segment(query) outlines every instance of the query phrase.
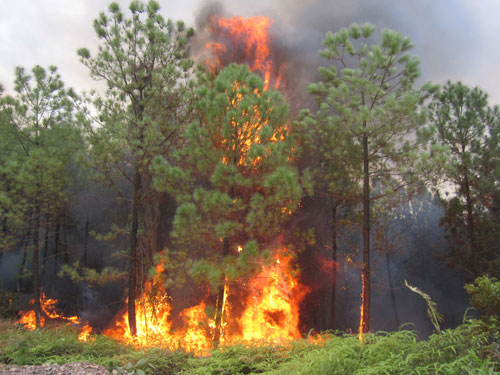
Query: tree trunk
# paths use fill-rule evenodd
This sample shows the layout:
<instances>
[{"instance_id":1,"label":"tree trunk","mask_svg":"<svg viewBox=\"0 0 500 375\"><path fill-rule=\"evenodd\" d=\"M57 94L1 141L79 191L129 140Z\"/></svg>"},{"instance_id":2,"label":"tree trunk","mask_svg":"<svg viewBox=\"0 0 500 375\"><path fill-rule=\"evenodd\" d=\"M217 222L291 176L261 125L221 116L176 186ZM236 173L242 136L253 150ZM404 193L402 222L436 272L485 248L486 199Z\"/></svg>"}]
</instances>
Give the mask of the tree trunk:
<instances>
[{"instance_id":1,"label":"tree trunk","mask_svg":"<svg viewBox=\"0 0 500 375\"><path fill-rule=\"evenodd\" d=\"M40 227L41 205L39 198L38 198L36 203L35 212L34 242L33 253L33 282L34 302L34 306L36 322L36 328L40 327L40 317L41 313L40 298L39 271L39 239Z\"/></svg>"},{"instance_id":2,"label":"tree trunk","mask_svg":"<svg viewBox=\"0 0 500 375\"><path fill-rule=\"evenodd\" d=\"M129 263L129 279L128 302L128 320L130 332L133 337L137 334L135 301L136 297L137 271L137 245L138 223L138 215L141 184L141 176L137 166L136 169L133 184L133 193L132 212L131 214L132 218L130 236Z\"/></svg>"},{"instance_id":3,"label":"tree trunk","mask_svg":"<svg viewBox=\"0 0 500 375\"><path fill-rule=\"evenodd\" d=\"M400 324L397 307L395 298L394 289L393 285L392 280L390 265L389 253L387 251L386 254L386 261L388 277L390 292L394 315L396 323L396 328L399 328Z\"/></svg>"},{"instance_id":4,"label":"tree trunk","mask_svg":"<svg viewBox=\"0 0 500 375\"><path fill-rule=\"evenodd\" d=\"M45 227L44 246L42 258L41 277L42 283L45 275L46 263L48 255L49 232L49 224L48 217L45 217Z\"/></svg>"},{"instance_id":5,"label":"tree trunk","mask_svg":"<svg viewBox=\"0 0 500 375\"><path fill-rule=\"evenodd\" d=\"M225 280L224 276L224 283L220 286L218 290L216 312L215 328L214 337L214 344L216 348L219 343L222 332L222 320L224 300ZM225 257L229 254L229 239L224 237L223 242L223 250L221 260L221 264Z\"/></svg>"},{"instance_id":6,"label":"tree trunk","mask_svg":"<svg viewBox=\"0 0 500 375\"><path fill-rule=\"evenodd\" d=\"M338 249L337 240L337 206L335 201L333 201L332 211L331 226L332 253L332 260L333 264L332 273L332 284L331 299L330 316L330 320L329 329L335 329L335 317L336 295L337 266L337 253Z\"/></svg>"},{"instance_id":7,"label":"tree trunk","mask_svg":"<svg viewBox=\"0 0 500 375\"><path fill-rule=\"evenodd\" d=\"M362 228L363 246L363 258L362 281L362 301L360 317L360 333L367 333L370 329L370 288L371 284L370 277L370 206L369 195L370 191L369 182L368 136L364 133L363 138L363 208L363 224Z\"/></svg>"},{"instance_id":8,"label":"tree trunk","mask_svg":"<svg viewBox=\"0 0 500 375\"><path fill-rule=\"evenodd\" d=\"M87 219L85 224L84 243L83 247L82 264L85 268L88 264L88 248L89 228L89 220Z\"/></svg>"},{"instance_id":9,"label":"tree trunk","mask_svg":"<svg viewBox=\"0 0 500 375\"><path fill-rule=\"evenodd\" d=\"M32 226L32 214L31 211L29 215L28 230L24 241L23 248L23 254L21 264L19 268L19 272L20 272L17 282L17 292L20 292L22 288L22 275L24 274L26 261L27 253L27 247L28 247L31 234Z\"/></svg>"},{"instance_id":10,"label":"tree trunk","mask_svg":"<svg viewBox=\"0 0 500 375\"><path fill-rule=\"evenodd\" d=\"M475 276L479 276L478 262L477 257L477 251L475 241L475 236L473 215L472 200L470 194L470 186L467 173L465 173L464 180L464 188L466 196L467 219L469 236L469 243L470 251L473 263L473 271Z\"/></svg>"},{"instance_id":11,"label":"tree trunk","mask_svg":"<svg viewBox=\"0 0 500 375\"><path fill-rule=\"evenodd\" d=\"M68 237L69 230L69 226L67 218L63 214L62 230L62 234L63 242L62 240L63 250L63 260L64 264L69 264L70 260L69 240Z\"/></svg>"},{"instance_id":12,"label":"tree trunk","mask_svg":"<svg viewBox=\"0 0 500 375\"><path fill-rule=\"evenodd\" d=\"M56 261L57 261L60 254L60 235L61 221L62 215L63 214L59 213L56 219L55 231L54 236L54 256Z\"/></svg>"},{"instance_id":13,"label":"tree trunk","mask_svg":"<svg viewBox=\"0 0 500 375\"><path fill-rule=\"evenodd\" d=\"M7 224L7 217L4 217L2 220L2 228L3 238L6 239L7 237L7 229L8 231ZM0 264L1 264L3 259L4 247L0 248Z\"/></svg>"}]
</instances>

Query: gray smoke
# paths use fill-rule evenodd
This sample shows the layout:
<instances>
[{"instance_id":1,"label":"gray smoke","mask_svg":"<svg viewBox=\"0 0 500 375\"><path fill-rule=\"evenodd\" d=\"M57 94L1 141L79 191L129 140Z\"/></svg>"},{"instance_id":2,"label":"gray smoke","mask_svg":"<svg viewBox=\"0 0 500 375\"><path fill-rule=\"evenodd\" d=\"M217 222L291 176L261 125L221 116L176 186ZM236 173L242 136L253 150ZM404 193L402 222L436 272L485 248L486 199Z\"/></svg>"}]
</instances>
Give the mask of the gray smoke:
<instances>
[{"instance_id":1,"label":"gray smoke","mask_svg":"<svg viewBox=\"0 0 500 375\"><path fill-rule=\"evenodd\" d=\"M287 69L294 80L294 89L304 91L305 83L315 81L318 64L325 63L318 56L318 51L322 48L321 42L327 31L336 32L354 22L360 23L369 22L375 24L379 29L388 28L394 29L411 39L414 44L413 53L421 59L421 82L430 81L442 83L448 80L466 79L472 71L477 70L478 61L473 58L484 48L476 22L463 3L453 0L434 1L430 0L413 1L369 0L309 0L298 2L290 0L267 1L257 0L250 2L221 0L204 2L196 14L196 28L203 36L212 14L227 16L239 15L248 17L258 15L269 16L275 20L272 29L273 43L282 53L286 53Z\"/></svg>"},{"instance_id":2,"label":"gray smoke","mask_svg":"<svg viewBox=\"0 0 500 375\"><path fill-rule=\"evenodd\" d=\"M197 12L196 25L198 41L194 48L196 56L201 55L206 42L210 40L209 25L211 16L249 16L264 15L275 19L271 31L273 53L286 62L283 66L286 85L285 96L292 106L292 114L313 104L305 89L306 83L317 81L317 66L327 63L317 56L325 33L338 31L354 22L375 24L379 31L385 28L393 29L410 38L414 44L413 54L419 57L421 64L420 85L429 80L439 84L449 80L465 79L479 64L473 57L479 54L482 43L478 43L479 30L464 4L453 0L436 1L428 0L415 1L365 0L309 0L298 2L290 0L269 1L257 0L250 2L222 0L205 2ZM460 323L468 302L461 277L445 267L439 259L448 247L438 221L443 213L439 205L428 194L414 199L413 206L402 207L397 218L388 223L394 236L400 237L399 246L387 256L384 252L373 252L372 289L372 329L395 330L401 324L409 322L423 335L432 333L432 326L426 315L426 306L421 297L408 290L403 284L404 279L428 293L438 304L438 308L445 316L444 325L450 327ZM304 328L327 329L330 304L331 274L320 270L319 258L327 259L329 242L329 209L321 202L311 202L303 213L302 222L304 231L308 226L315 228L317 246L306 250L300 257L303 281L312 289L306 300L302 316ZM339 266L337 284L336 320L338 329L357 331L360 302L360 235L355 230L345 234L339 250ZM416 206L420 207L419 216L414 216ZM352 257L352 263L346 262L346 256Z\"/></svg>"}]
</instances>

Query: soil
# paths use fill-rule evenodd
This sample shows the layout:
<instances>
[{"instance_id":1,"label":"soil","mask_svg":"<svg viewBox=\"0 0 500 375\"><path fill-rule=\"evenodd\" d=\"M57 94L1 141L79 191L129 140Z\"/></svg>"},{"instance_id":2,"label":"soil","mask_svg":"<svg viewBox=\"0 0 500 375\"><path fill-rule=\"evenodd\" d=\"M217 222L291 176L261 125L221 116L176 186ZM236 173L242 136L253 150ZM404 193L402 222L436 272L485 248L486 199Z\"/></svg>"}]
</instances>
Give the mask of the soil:
<instances>
[{"instance_id":1,"label":"soil","mask_svg":"<svg viewBox=\"0 0 500 375\"><path fill-rule=\"evenodd\" d=\"M110 373L105 367L88 362L75 362L62 365L53 364L33 365L22 366L14 365L4 365L0 364L0 375L109 375ZM111 374L116 373L114 370Z\"/></svg>"}]
</instances>

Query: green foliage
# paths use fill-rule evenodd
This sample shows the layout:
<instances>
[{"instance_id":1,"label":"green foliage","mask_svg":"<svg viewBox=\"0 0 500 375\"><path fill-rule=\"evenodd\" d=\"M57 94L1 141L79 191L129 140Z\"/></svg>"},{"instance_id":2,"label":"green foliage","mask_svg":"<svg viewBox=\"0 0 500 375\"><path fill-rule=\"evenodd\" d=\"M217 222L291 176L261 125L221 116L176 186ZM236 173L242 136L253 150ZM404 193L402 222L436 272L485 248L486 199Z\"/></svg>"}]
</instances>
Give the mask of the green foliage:
<instances>
[{"instance_id":1,"label":"green foliage","mask_svg":"<svg viewBox=\"0 0 500 375\"><path fill-rule=\"evenodd\" d=\"M33 365L47 363L56 363L60 364L79 361L88 361L108 367L110 370L115 368L136 370L135 374L140 374L140 370L148 374L174 375L186 366L189 355L180 351L172 352L167 350L155 348L144 350L140 350L125 346L112 339L102 335L92 335L88 342L81 342L77 340L78 333L71 327L50 327L39 329L35 331L29 331L22 327L16 326L10 321L0 321L0 363L24 365Z\"/></svg>"},{"instance_id":2,"label":"green foliage","mask_svg":"<svg viewBox=\"0 0 500 375\"><path fill-rule=\"evenodd\" d=\"M154 157L161 155L168 157L183 144L182 134L191 117L194 97L193 63L188 54L188 40L194 33L180 21L175 23L161 15L158 1L151 0L146 3L141 1L131 1L128 12L123 12L116 1L110 4L107 12L101 12L93 25L99 41L96 55L86 48L82 48L77 51L82 63L88 68L91 76L97 80L104 80L107 86L105 94L88 96L88 108L83 108L87 114L86 133L91 152L83 161L93 179L113 189L117 197L129 202L130 214L125 220L112 226L110 233L99 237L110 241L118 236L128 237L129 247L128 259L136 259L129 268L131 279L138 267L147 268L157 248L158 239L160 194L152 188L152 180L149 168ZM116 279L118 273L84 270L83 278L99 283L109 279ZM129 288L129 302L134 303L134 288ZM133 189L122 189L127 182Z\"/></svg>"},{"instance_id":3,"label":"green foliage","mask_svg":"<svg viewBox=\"0 0 500 375\"><path fill-rule=\"evenodd\" d=\"M51 327L30 331L21 326L14 326L12 322L1 322L5 329L1 331L0 336L2 344L0 348L0 362L7 363L13 363L22 365L29 364L40 364L48 362L59 363L64 363L83 360L90 360L97 363L102 363L110 358L123 354L130 350L120 345L116 342L104 336L96 336L94 341L90 343L84 343L77 340L78 333L73 329L69 327L61 327L59 328ZM11 326L7 328L7 323Z\"/></svg>"},{"instance_id":4,"label":"green foliage","mask_svg":"<svg viewBox=\"0 0 500 375\"><path fill-rule=\"evenodd\" d=\"M470 302L472 306L482 312L485 316L490 317L492 316L500 318L500 281L493 277L488 277L486 274L475 279L474 283L465 285L466 290L471 296L471 300Z\"/></svg>"},{"instance_id":5,"label":"green foliage","mask_svg":"<svg viewBox=\"0 0 500 375\"><path fill-rule=\"evenodd\" d=\"M296 352L305 350L286 346L264 346L260 347L256 347L234 346L213 351L210 357L199 359L194 359L190 361L191 368L184 370L183 374L201 375L250 374L266 373L279 367L280 364L287 361L288 357Z\"/></svg>"},{"instance_id":6,"label":"green foliage","mask_svg":"<svg viewBox=\"0 0 500 375\"><path fill-rule=\"evenodd\" d=\"M281 366L276 370L267 373L272 374L343 374L347 375L356 374L491 374L498 369L498 362L487 356L487 351L480 347L472 345L467 329L447 330L440 335L432 335L428 341L417 341L415 333L407 331L396 332L387 334L383 333L364 335L364 344L360 343L355 336L340 337L336 336L331 338L321 347L302 353Z\"/></svg>"},{"instance_id":7,"label":"green foliage","mask_svg":"<svg viewBox=\"0 0 500 375\"><path fill-rule=\"evenodd\" d=\"M67 89L54 66L45 69L37 65L28 74L22 66L15 69L14 95L8 95L0 98L0 213L3 236L0 236L0 248L8 249L19 243L19 238L23 237L35 207L39 207L42 215L52 218L58 215L69 196L75 174L75 150L81 149L83 142L75 108L78 98L72 89Z\"/></svg>"},{"instance_id":8,"label":"green foliage","mask_svg":"<svg viewBox=\"0 0 500 375\"><path fill-rule=\"evenodd\" d=\"M200 99L197 106L199 120L191 123L185 132L186 145L175 158L167 159L158 156L150 167L155 175L155 186L174 195L179 203L173 223L173 235L176 240L176 246L187 254L192 262L191 273L198 280L209 281L213 287L223 285L225 275L232 279L252 273L258 265L257 259L262 259L268 243L276 237L285 222L296 210L303 193L298 172L291 164L294 157L295 138L287 129L288 106L278 92L264 89L264 83L261 78L249 71L248 67L233 64L221 70L213 82L204 76L198 94ZM242 245L243 251L238 254L237 247Z\"/></svg>"},{"instance_id":9,"label":"green foliage","mask_svg":"<svg viewBox=\"0 0 500 375\"><path fill-rule=\"evenodd\" d=\"M368 157L370 183L379 189L380 196L384 196L384 190L390 193L407 186L416 179L418 167L423 168L417 137L413 137L424 124L425 112L420 110L420 104L435 88L429 85L417 90L413 86L419 74L419 60L410 54L412 43L406 38L392 30L382 30L380 44L370 44L376 28L370 24L359 25L355 24L334 34L328 32L323 42L325 48L319 53L331 64L319 68L321 81L308 85L308 91L315 96L318 106L317 113L303 112L297 122L308 135L308 143L315 157L314 180L320 190L340 201L360 199L360 184L363 174L363 160ZM363 140L367 138L368 155L363 154Z\"/></svg>"},{"instance_id":10,"label":"green foliage","mask_svg":"<svg viewBox=\"0 0 500 375\"><path fill-rule=\"evenodd\" d=\"M17 314L18 310L18 305L16 302L17 298L16 294L8 290L3 288L0 283L0 318L12 318Z\"/></svg>"},{"instance_id":11,"label":"green foliage","mask_svg":"<svg viewBox=\"0 0 500 375\"><path fill-rule=\"evenodd\" d=\"M98 116L93 116L90 108L87 113L92 122L87 128L89 140L92 146L92 154L88 166L97 171L96 176L107 182L124 177L131 180L126 165L128 161L143 173L147 172L151 160L155 155L168 153L178 142L183 123L189 114L192 81L191 80L193 63L189 58L187 52L187 41L191 32L185 30L183 23L166 20L160 15L158 2L150 1L146 4L140 1L132 1L129 7L132 16L126 17L117 3L110 4L107 15L103 11L94 22L94 29L101 42L96 56L92 55L88 49L84 48L78 50L82 63L89 68L90 75L97 80L104 80L107 84L106 97L94 96L92 104L97 108ZM102 126L96 127L95 122Z\"/></svg>"},{"instance_id":12,"label":"green foliage","mask_svg":"<svg viewBox=\"0 0 500 375\"><path fill-rule=\"evenodd\" d=\"M91 286L102 286L107 283L120 280L124 278L126 274L115 269L111 267L105 267L99 273L97 270L80 266L79 261L77 261L70 265L68 264L62 265L58 275L61 278L66 276L70 277L73 282L77 283L85 281Z\"/></svg>"},{"instance_id":13,"label":"green foliage","mask_svg":"<svg viewBox=\"0 0 500 375\"><path fill-rule=\"evenodd\" d=\"M436 94L429 106L431 116L429 125L426 129L431 147L439 146L445 149L447 158L442 160L441 169L441 181L446 182L445 192L454 189L454 194L443 194L443 202L446 212L440 223L447 231L451 251L446 257L447 263L474 276L486 273L498 276L498 266L500 262L497 251L500 234L498 203L499 199L498 192L500 156L498 137L500 130L500 111L498 107L489 107L488 102L488 95L479 88L470 88L460 82L455 83L447 82L445 86Z\"/></svg>"},{"instance_id":14,"label":"green foliage","mask_svg":"<svg viewBox=\"0 0 500 375\"><path fill-rule=\"evenodd\" d=\"M40 329L36 331L28 331L23 328L13 326L11 321L0 321L0 362L14 364L66 363L76 361L90 361L124 373L167 375L180 374L201 375L224 374L238 375L243 374L301 374L340 374L433 374L438 375L461 374L490 375L500 371L500 351L497 343L500 338L500 321L492 319L488 322L481 320L471 320L453 330L444 330L439 334L431 335L428 340L418 340L415 332L403 331L389 333L365 334L361 344L356 335L341 334L325 335L325 340L317 345L303 340L284 345L240 346L226 347L213 351L210 356L198 358L179 351L170 351L158 348L140 349L125 346L105 336L94 335L88 343L77 342L77 333L69 327Z\"/></svg>"},{"instance_id":15,"label":"green foliage","mask_svg":"<svg viewBox=\"0 0 500 375\"><path fill-rule=\"evenodd\" d=\"M327 64L318 68L320 81L307 86L308 92L315 97L318 110L313 114L308 111L302 112L296 123L305 135L307 149L312 155L315 190L332 202L333 212L348 207L362 206L361 213L358 217L363 239L363 272L362 301L369 301L370 287L370 228L375 226L370 223L375 217L375 205L393 207L397 204L396 199L407 196L421 187L421 180L430 158L421 149L421 138L417 136L425 121L425 112L421 106L433 88L430 84L420 89L414 87L419 74L419 60L410 53L412 44L409 39L392 30L383 29L380 34L378 43L374 43L376 27L370 24L359 25L354 24L335 33L328 32L323 41L324 49L318 54L327 60ZM370 305L363 303L363 332L369 331L370 322ZM336 230L338 217L332 217L332 230ZM332 249L338 247L334 242Z\"/></svg>"}]
</instances>

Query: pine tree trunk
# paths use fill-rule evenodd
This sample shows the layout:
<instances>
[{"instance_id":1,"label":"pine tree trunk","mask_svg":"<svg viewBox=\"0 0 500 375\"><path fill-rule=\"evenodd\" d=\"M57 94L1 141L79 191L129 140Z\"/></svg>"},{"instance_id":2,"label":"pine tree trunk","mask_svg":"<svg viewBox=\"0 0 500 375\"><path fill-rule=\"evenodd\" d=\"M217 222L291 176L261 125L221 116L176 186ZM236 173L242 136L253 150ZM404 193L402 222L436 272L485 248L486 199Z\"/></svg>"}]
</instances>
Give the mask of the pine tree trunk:
<instances>
[{"instance_id":1,"label":"pine tree trunk","mask_svg":"<svg viewBox=\"0 0 500 375\"><path fill-rule=\"evenodd\" d=\"M394 289L392 281L391 271L390 264L389 254L387 251L386 256L386 261L388 277L390 292L390 293L393 309L395 319L397 328L399 328L400 324L397 307L395 298Z\"/></svg>"},{"instance_id":2,"label":"pine tree trunk","mask_svg":"<svg viewBox=\"0 0 500 375\"><path fill-rule=\"evenodd\" d=\"M141 177L138 168L136 167L133 184L133 195L132 210L131 214L132 218L130 236L129 263L129 279L128 302L128 320L130 332L133 337L137 334L135 301L136 297L137 271L137 246L138 224L138 216L141 182Z\"/></svg>"},{"instance_id":3,"label":"pine tree trunk","mask_svg":"<svg viewBox=\"0 0 500 375\"><path fill-rule=\"evenodd\" d=\"M333 264L332 273L332 286L331 297L330 316L330 320L329 329L335 329L335 317L336 295L337 267L337 253L338 249L337 240L337 206L334 200L332 208L331 229L332 251L332 260Z\"/></svg>"},{"instance_id":4,"label":"pine tree trunk","mask_svg":"<svg viewBox=\"0 0 500 375\"><path fill-rule=\"evenodd\" d=\"M362 301L360 323L360 333L367 333L370 329L370 289L371 285L370 274L370 206L369 195L370 191L369 182L368 136L364 133L363 138L363 208L363 224L362 228L363 246L363 258L362 281Z\"/></svg>"},{"instance_id":5,"label":"pine tree trunk","mask_svg":"<svg viewBox=\"0 0 500 375\"><path fill-rule=\"evenodd\" d=\"M214 340L214 344L216 348L219 343L222 332L222 320L223 308L224 296L225 282L218 288L217 303L216 316L215 325ZM222 254L221 261L229 254L229 242L228 238L223 238L223 250Z\"/></svg>"},{"instance_id":6,"label":"pine tree trunk","mask_svg":"<svg viewBox=\"0 0 500 375\"><path fill-rule=\"evenodd\" d=\"M88 248L89 228L89 220L87 219L85 224L84 243L83 247L82 264L85 268L88 264Z\"/></svg>"},{"instance_id":7,"label":"pine tree trunk","mask_svg":"<svg viewBox=\"0 0 500 375\"><path fill-rule=\"evenodd\" d=\"M465 172L464 181L464 188L466 196L467 219L469 236L469 243L470 251L473 263L473 271L475 276L479 276L478 262L477 257L477 251L475 243L475 236L473 215L472 200L470 194L470 186L468 176Z\"/></svg>"},{"instance_id":8,"label":"pine tree trunk","mask_svg":"<svg viewBox=\"0 0 500 375\"><path fill-rule=\"evenodd\" d=\"M57 260L60 254L60 235L61 221L62 215L61 213L57 216L56 221L54 237L54 254L55 260Z\"/></svg>"},{"instance_id":9,"label":"pine tree trunk","mask_svg":"<svg viewBox=\"0 0 500 375\"><path fill-rule=\"evenodd\" d=\"M7 217L4 217L2 220L2 230L4 240L6 237L7 239ZM0 248L0 265L2 262L3 258L4 248Z\"/></svg>"},{"instance_id":10,"label":"pine tree trunk","mask_svg":"<svg viewBox=\"0 0 500 375\"><path fill-rule=\"evenodd\" d=\"M40 298L39 271L39 242L41 207L41 203L38 197L36 204L35 211L34 241L33 254L33 284L34 302L35 302L34 306L36 322L36 328L40 327L40 317L41 313Z\"/></svg>"},{"instance_id":11,"label":"pine tree trunk","mask_svg":"<svg viewBox=\"0 0 500 375\"><path fill-rule=\"evenodd\" d=\"M62 230L62 234L63 242L62 240L63 250L63 260L64 264L69 264L70 260L69 239L68 241L69 226L67 218L63 214Z\"/></svg>"},{"instance_id":12,"label":"pine tree trunk","mask_svg":"<svg viewBox=\"0 0 500 375\"><path fill-rule=\"evenodd\" d=\"M48 253L49 233L49 222L47 216L45 219L45 227L44 246L42 258L41 277L41 279L43 283L45 273L47 257L48 257Z\"/></svg>"},{"instance_id":13,"label":"pine tree trunk","mask_svg":"<svg viewBox=\"0 0 500 375\"><path fill-rule=\"evenodd\" d=\"M23 249L23 254L21 264L19 268L19 272L20 272L17 282L17 292L20 292L22 288L22 275L24 274L28 247L32 229L32 214L31 211L29 215L28 226L28 230L26 236L24 240Z\"/></svg>"}]
</instances>

